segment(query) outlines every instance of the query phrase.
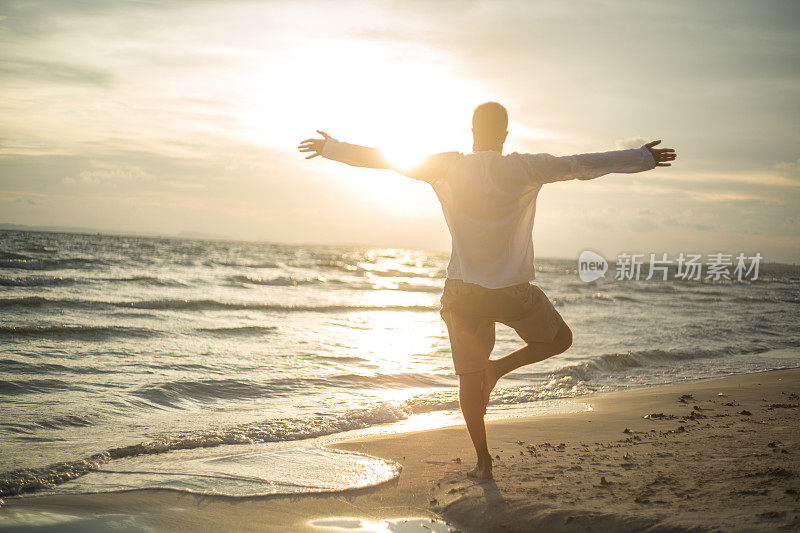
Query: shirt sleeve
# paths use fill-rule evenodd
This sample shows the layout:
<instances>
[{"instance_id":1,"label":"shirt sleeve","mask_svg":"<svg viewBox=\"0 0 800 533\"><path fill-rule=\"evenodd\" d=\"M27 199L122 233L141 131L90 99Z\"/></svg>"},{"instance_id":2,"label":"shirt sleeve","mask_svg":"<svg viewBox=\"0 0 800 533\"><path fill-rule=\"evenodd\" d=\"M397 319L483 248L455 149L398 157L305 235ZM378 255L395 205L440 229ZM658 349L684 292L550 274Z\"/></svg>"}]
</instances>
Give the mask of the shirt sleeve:
<instances>
[{"instance_id":1,"label":"shirt sleeve","mask_svg":"<svg viewBox=\"0 0 800 533\"><path fill-rule=\"evenodd\" d=\"M353 166L380 169L388 169L393 170L412 178L432 183L444 177L452 166L462 154L456 152L446 152L429 156L420 164L407 168L402 168L392 164L379 149L361 146L343 142L330 138L325 142L321 155L326 158Z\"/></svg>"},{"instance_id":2,"label":"shirt sleeve","mask_svg":"<svg viewBox=\"0 0 800 533\"><path fill-rule=\"evenodd\" d=\"M457 152L443 152L445 153L434 154L428 157L420 164L407 169L398 168L397 171L409 177L431 183L438 181L444 178L453 166L463 155Z\"/></svg>"},{"instance_id":3,"label":"shirt sleeve","mask_svg":"<svg viewBox=\"0 0 800 533\"><path fill-rule=\"evenodd\" d=\"M635 173L649 170L657 166L649 150L644 146L638 149L621 150L598 153L591 153L557 157L547 154L526 154L524 157L529 179L533 182L542 184L573 179L586 180L593 179L611 173Z\"/></svg>"},{"instance_id":4,"label":"shirt sleeve","mask_svg":"<svg viewBox=\"0 0 800 533\"><path fill-rule=\"evenodd\" d=\"M391 168L382 153L378 149L342 142L330 137L325 143L321 155L325 158L344 163L352 166L383 169Z\"/></svg>"}]
</instances>

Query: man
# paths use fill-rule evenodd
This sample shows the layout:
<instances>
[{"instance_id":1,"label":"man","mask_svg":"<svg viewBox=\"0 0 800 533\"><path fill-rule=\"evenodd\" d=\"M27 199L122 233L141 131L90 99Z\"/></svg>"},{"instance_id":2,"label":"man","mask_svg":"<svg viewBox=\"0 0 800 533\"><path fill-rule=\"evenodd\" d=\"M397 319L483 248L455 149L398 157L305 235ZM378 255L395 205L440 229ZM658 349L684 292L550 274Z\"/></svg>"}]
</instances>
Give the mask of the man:
<instances>
[{"instance_id":1,"label":"man","mask_svg":"<svg viewBox=\"0 0 800 533\"><path fill-rule=\"evenodd\" d=\"M547 154L501 154L507 135L508 118L506 109L498 103L488 102L477 107L472 115L473 154L447 152L430 156L416 168L402 169L392 165L379 150L340 142L321 131L322 139L307 138L298 146L299 152L310 153L307 159L320 156L355 166L393 170L431 184L440 201L452 237L452 251L442 298L441 315L447 325L455 371L459 378L460 406L477 455L477 466L467 474L483 480L492 478L492 460L487 447L484 417L490 394L499 378L517 368L544 360L567 350L572 345L572 332L541 289L530 283L534 278L532 233L537 195L543 184L571 179L588 180L612 173L635 173L670 164L676 157L675 150L654 148L661 141L654 141L635 149L557 157ZM525 346L499 359L489 360L495 341L495 322L511 326L525 342Z\"/></svg>"}]
</instances>

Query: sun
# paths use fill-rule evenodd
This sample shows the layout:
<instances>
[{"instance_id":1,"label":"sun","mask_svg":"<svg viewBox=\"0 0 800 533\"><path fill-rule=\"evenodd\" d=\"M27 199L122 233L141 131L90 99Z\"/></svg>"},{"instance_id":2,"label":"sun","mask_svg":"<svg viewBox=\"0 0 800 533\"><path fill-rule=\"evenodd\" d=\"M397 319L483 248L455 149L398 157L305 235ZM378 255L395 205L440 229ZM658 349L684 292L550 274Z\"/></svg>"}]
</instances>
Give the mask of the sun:
<instances>
[{"instance_id":1,"label":"sun","mask_svg":"<svg viewBox=\"0 0 800 533\"><path fill-rule=\"evenodd\" d=\"M472 109L487 98L480 84L459 74L456 60L417 44L386 43L378 39L347 38L321 39L303 41L289 48L286 54L265 58L255 74L250 72L237 118L244 126L242 131L251 141L280 148L293 149L299 139L310 136L317 129L322 129L338 139L379 148L394 162L402 166L412 165L432 153L450 150L465 151L471 146L470 121ZM311 63L307 62L310 56L316 59Z\"/></svg>"},{"instance_id":2,"label":"sun","mask_svg":"<svg viewBox=\"0 0 800 533\"><path fill-rule=\"evenodd\" d=\"M295 148L299 140L315 135L316 128L325 131L336 139L380 149L391 163L399 168L412 168L431 154L447 151L471 151L471 113L476 105L490 99L481 84L460 73L458 60L416 43L387 42L379 39L341 37L335 38L315 38L291 43L284 54L265 56L246 78L237 120L243 125L242 132L252 143L287 151L287 157L297 158ZM420 197L421 189L400 179L371 179L365 184L364 174L343 166L329 171L364 196L366 187L371 200L379 198L382 206L400 212L418 214L415 210L408 210L409 201Z\"/></svg>"}]
</instances>

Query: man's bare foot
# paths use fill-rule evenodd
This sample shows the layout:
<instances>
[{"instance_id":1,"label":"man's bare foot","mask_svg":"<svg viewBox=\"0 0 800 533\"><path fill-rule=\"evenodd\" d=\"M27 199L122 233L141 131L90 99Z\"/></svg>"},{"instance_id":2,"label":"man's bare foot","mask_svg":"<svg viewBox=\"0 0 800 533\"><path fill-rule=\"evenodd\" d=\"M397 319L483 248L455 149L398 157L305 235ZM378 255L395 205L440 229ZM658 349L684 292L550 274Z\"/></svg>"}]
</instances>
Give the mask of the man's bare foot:
<instances>
[{"instance_id":1,"label":"man's bare foot","mask_svg":"<svg viewBox=\"0 0 800 533\"><path fill-rule=\"evenodd\" d=\"M473 469L467 472L467 476L472 478L479 479L493 479L492 466L491 461L484 464L480 463Z\"/></svg>"},{"instance_id":2,"label":"man's bare foot","mask_svg":"<svg viewBox=\"0 0 800 533\"><path fill-rule=\"evenodd\" d=\"M482 385L483 393L484 411L490 400L490 396L498 380L496 369L493 361L489 361L489 364L484 371L483 381Z\"/></svg>"}]
</instances>

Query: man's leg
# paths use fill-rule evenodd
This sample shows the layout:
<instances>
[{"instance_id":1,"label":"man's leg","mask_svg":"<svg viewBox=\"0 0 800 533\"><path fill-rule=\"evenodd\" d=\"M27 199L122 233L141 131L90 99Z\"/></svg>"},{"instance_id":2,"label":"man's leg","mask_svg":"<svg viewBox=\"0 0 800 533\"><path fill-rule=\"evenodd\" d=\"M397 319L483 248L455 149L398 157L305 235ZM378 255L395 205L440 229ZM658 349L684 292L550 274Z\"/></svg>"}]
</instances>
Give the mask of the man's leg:
<instances>
[{"instance_id":1,"label":"man's leg","mask_svg":"<svg viewBox=\"0 0 800 533\"><path fill-rule=\"evenodd\" d=\"M572 345L572 332L568 326L562 322L561 326L557 332L555 338L549 342L529 342L523 347L499 359L492 361L494 370L497 375L497 379L523 366L533 364L564 352Z\"/></svg>"},{"instance_id":2,"label":"man's leg","mask_svg":"<svg viewBox=\"0 0 800 533\"><path fill-rule=\"evenodd\" d=\"M459 375L459 395L460 405L467 427L468 431L477 455L477 466L466 475L482 479L492 479L492 460L488 450L484 419L485 407L483 400L483 390L484 372L480 371Z\"/></svg>"},{"instance_id":3,"label":"man's leg","mask_svg":"<svg viewBox=\"0 0 800 533\"><path fill-rule=\"evenodd\" d=\"M441 315L447 325L455 369L459 376L459 399L461 408L469 434L475 448L477 457L477 466L467 475L484 479L491 479L492 471L491 459L487 446L484 420L485 406L483 399L485 368L490 367L489 357L495 342L495 323L486 319L472 318L442 309Z\"/></svg>"},{"instance_id":4,"label":"man's leg","mask_svg":"<svg viewBox=\"0 0 800 533\"><path fill-rule=\"evenodd\" d=\"M549 342L529 342L523 347L499 359L490 361L489 367L485 370L483 379L484 383L483 396L484 406L488 405L491 393L499 379L503 376L523 366L539 362L565 351L572 345L572 331L563 321L553 340Z\"/></svg>"}]
</instances>

